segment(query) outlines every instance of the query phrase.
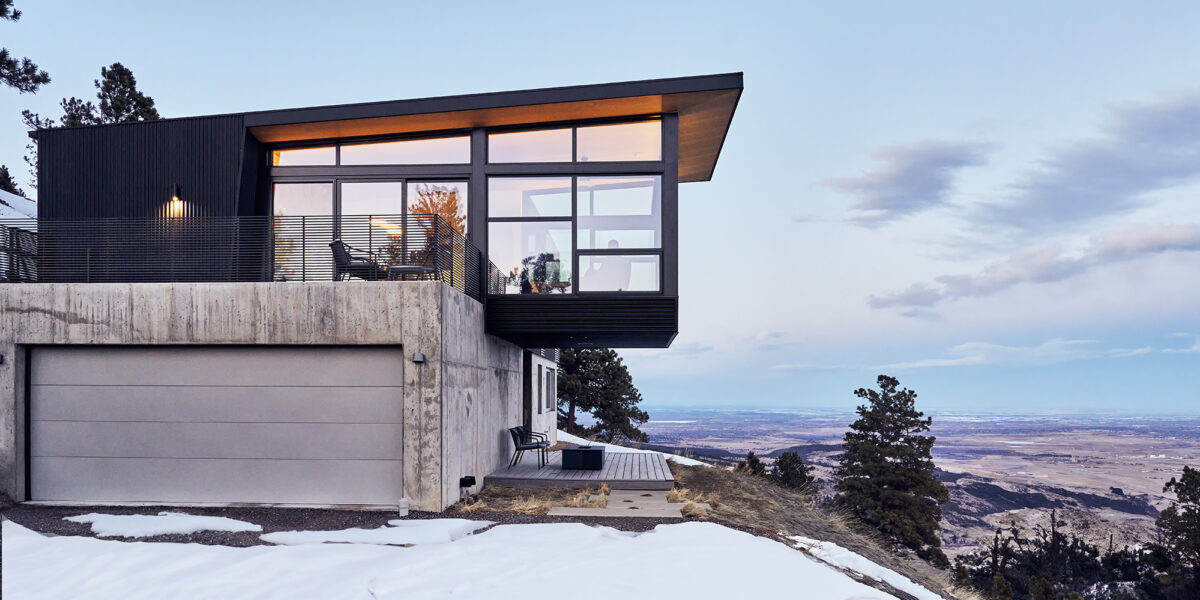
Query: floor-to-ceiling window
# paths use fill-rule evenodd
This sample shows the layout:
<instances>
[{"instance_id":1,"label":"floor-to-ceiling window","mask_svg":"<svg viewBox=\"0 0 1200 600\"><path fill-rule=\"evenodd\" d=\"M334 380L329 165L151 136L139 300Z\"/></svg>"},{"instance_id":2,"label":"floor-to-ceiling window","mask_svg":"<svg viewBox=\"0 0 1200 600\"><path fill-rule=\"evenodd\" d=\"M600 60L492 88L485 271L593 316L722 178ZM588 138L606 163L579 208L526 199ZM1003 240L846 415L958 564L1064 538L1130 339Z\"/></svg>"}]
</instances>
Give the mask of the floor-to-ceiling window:
<instances>
[{"instance_id":1,"label":"floor-to-ceiling window","mask_svg":"<svg viewBox=\"0 0 1200 600\"><path fill-rule=\"evenodd\" d=\"M663 229L662 174L622 174L616 165L613 173L546 176L491 175L488 179L488 255L503 286L492 286L492 294L537 294L605 292L662 292ZM547 171L561 172L560 163L653 163L662 159L662 128L660 120L495 133L488 135L488 161L492 164L543 163Z\"/></svg>"}]
</instances>

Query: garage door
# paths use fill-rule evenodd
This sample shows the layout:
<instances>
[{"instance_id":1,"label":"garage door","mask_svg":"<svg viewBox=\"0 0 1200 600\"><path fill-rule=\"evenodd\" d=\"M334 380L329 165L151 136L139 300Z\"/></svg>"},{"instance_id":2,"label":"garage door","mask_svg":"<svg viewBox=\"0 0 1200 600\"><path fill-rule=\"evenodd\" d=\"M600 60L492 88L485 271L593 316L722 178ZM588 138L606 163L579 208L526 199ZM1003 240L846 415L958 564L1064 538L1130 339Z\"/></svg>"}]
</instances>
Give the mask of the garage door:
<instances>
[{"instance_id":1,"label":"garage door","mask_svg":"<svg viewBox=\"0 0 1200 600\"><path fill-rule=\"evenodd\" d=\"M402 353L398 347L71 347L36 347L32 352L30 399L30 483L32 500L104 502L219 502L329 504L396 504L402 496Z\"/></svg>"}]
</instances>

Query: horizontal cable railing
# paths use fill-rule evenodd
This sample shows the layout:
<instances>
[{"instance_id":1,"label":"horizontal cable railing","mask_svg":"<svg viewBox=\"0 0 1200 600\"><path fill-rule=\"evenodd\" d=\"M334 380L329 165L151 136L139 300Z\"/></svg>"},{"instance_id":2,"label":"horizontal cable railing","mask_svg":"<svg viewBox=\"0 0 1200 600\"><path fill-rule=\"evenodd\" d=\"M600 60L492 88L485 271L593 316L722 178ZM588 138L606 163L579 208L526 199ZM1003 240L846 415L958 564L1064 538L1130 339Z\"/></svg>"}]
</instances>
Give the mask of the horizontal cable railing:
<instances>
[{"instance_id":1,"label":"horizontal cable railing","mask_svg":"<svg viewBox=\"0 0 1200 600\"><path fill-rule=\"evenodd\" d=\"M0 219L0 282L189 282L385 280L434 279L445 283L473 297L480 298L484 290L481 252L446 220L434 214L381 215L205 217L73 220Z\"/></svg>"}]
</instances>

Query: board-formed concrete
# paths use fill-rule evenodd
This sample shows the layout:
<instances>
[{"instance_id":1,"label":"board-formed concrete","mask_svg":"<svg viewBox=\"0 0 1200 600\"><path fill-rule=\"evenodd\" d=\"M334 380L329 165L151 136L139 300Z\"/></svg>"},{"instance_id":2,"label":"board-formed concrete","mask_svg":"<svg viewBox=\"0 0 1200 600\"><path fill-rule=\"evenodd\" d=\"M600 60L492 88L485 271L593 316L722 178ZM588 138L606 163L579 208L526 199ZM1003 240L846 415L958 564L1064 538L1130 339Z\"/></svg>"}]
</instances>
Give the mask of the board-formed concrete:
<instances>
[{"instance_id":1,"label":"board-formed concrete","mask_svg":"<svg viewBox=\"0 0 1200 600\"><path fill-rule=\"evenodd\" d=\"M509 458L505 429L520 423L520 348L484 333L482 305L440 282L289 282L285 283L132 283L0 284L0 450L0 490L17 500L26 498L25 377L28 347L40 345L399 345L403 351L403 489L415 510L440 510L457 499L459 476L475 475L478 481ZM417 351L427 357L422 364L410 360Z\"/></svg>"}]
</instances>

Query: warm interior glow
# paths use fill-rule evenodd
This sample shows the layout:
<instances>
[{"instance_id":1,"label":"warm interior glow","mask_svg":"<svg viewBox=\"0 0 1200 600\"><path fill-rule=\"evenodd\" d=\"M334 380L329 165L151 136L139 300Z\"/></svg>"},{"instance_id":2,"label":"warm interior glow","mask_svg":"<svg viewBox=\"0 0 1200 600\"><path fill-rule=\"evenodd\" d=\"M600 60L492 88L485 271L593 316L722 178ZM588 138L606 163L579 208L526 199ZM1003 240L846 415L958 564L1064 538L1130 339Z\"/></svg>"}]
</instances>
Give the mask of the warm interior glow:
<instances>
[{"instance_id":1,"label":"warm interior glow","mask_svg":"<svg viewBox=\"0 0 1200 600\"><path fill-rule=\"evenodd\" d=\"M184 216L186 207L184 202L177 196L173 195L171 199L167 204L164 211L169 218L175 218Z\"/></svg>"},{"instance_id":2,"label":"warm interior glow","mask_svg":"<svg viewBox=\"0 0 1200 600\"><path fill-rule=\"evenodd\" d=\"M389 235L401 235L403 230L401 226L384 219L370 219L370 225L383 228Z\"/></svg>"}]
</instances>

